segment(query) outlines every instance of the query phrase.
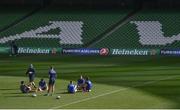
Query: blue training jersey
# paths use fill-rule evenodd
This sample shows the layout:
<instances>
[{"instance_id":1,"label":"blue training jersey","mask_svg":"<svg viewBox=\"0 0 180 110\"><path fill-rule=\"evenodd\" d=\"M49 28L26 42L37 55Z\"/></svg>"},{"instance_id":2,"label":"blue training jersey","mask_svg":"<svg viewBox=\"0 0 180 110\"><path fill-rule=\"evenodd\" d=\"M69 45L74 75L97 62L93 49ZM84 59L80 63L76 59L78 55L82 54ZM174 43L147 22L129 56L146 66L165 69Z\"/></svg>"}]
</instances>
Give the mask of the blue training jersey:
<instances>
[{"instance_id":1,"label":"blue training jersey","mask_svg":"<svg viewBox=\"0 0 180 110\"><path fill-rule=\"evenodd\" d=\"M68 92L71 93L75 93L75 85L71 84L69 84L68 87Z\"/></svg>"},{"instance_id":2,"label":"blue training jersey","mask_svg":"<svg viewBox=\"0 0 180 110\"><path fill-rule=\"evenodd\" d=\"M86 88L87 90L91 90L92 86L93 86L91 81L89 79L87 82L86 80L87 87Z\"/></svg>"},{"instance_id":3,"label":"blue training jersey","mask_svg":"<svg viewBox=\"0 0 180 110\"><path fill-rule=\"evenodd\" d=\"M46 82L44 81L40 81L39 84L40 87L46 87Z\"/></svg>"},{"instance_id":4,"label":"blue training jersey","mask_svg":"<svg viewBox=\"0 0 180 110\"><path fill-rule=\"evenodd\" d=\"M53 69L51 69L49 72L49 78L55 80L57 76L56 73L57 72Z\"/></svg>"},{"instance_id":5,"label":"blue training jersey","mask_svg":"<svg viewBox=\"0 0 180 110\"><path fill-rule=\"evenodd\" d=\"M79 79L77 82L78 85L84 84L85 82L85 80L83 79Z\"/></svg>"}]
</instances>

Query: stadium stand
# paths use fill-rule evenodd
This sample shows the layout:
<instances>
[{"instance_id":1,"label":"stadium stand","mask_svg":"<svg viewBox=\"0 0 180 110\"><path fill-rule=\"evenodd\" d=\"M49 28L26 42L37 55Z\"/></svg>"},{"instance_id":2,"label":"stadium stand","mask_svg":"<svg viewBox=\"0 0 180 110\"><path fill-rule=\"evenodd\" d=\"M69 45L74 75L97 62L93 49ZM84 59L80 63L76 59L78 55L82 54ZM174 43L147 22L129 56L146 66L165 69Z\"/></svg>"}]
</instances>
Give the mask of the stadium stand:
<instances>
[{"instance_id":1,"label":"stadium stand","mask_svg":"<svg viewBox=\"0 0 180 110\"><path fill-rule=\"evenodd\" d=\"M5 31L0 33L0 46L6 46L10 45L8 44L10 40L16 40L16 42L18 46L30 47L60 47L58 46L67 47L82 47L82 45L92 40L102 33L107 29L114 25L129 13L130 10L110 11L77 11L67 11L50 8L45 8L31 16L27 19L13 27ZM63 27L67 29L63 30Z\"/></svg>"},{"instance_id":2,"label":"stadium stand","mask_svg":"<svg viewBox=\"0 0 180 110\"><path fill-rule=\"evenodd\" d=\"M14 23L19 21L20 20L24 17L28 15L30 13L36 8L32 7L23 7L23 10L22 8L14 7L9 7L7 10L7 7L0 7L0 25L1 23L0 27L0 31L1 31L5 28Z\"/></svg>"},{"instance_id":3,"label":"stadium stand","mask_svg":"<svg viewBox=\"0 0 180 110\"><path fill-rule=\"evenodd\" d=\"M27 47L74 47L82 47L95 39L104 32L113 26L117 26L116 24L126 16L127 16L130 10L102 11L66 11L60 10L53 8L45 8L30 16L26 19L6 30L0 33L0 46L6 47L9 46L10 41L15 40L18 46ZM176 48L180 46L179 39L180 41L180 36L179 31L180 27L179 23L180 19L180 15L177 11L173 10L163 11L165 10L142 10L135 14L133 18L119 28L114 32L105 38L100 40L99 42L92 42L89 47L95 47L99 48L103 47L114 48L171 48ZM12 13L5 14L5 11L3 11L4 16L0 16L2 24L0 29L8 25L16 20L21 18L33 9L28 8L22 11L18 10L11 11Z\"/></svg>"},{"instance_id":4,"label":"stadium stand","mask_svg":"<svg viewBox=\"0 0 180 110\"><path fill-rule=\"evenodd\" d=\"M180 47L180 43L178 42L180 39L180 30L179 32L180 26L180 22L179 24L180 19L180 15L178 11L172 10L165 10L167 11L161 10L143 10L141 11L135 15L135 17L128 22L113 33L104 39L100 40L98 43L94 43L91 47L100 47L119 48L176 48Z\"/></svg>"}]
</instances>

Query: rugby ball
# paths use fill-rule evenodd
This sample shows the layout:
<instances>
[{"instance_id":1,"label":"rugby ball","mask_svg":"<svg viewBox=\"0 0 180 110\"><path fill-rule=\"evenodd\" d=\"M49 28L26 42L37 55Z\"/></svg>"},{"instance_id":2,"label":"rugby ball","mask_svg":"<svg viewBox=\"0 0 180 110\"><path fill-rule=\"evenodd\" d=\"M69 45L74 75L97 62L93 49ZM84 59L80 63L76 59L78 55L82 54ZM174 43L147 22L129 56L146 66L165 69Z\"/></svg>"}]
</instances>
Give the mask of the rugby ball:
<instances>
[{"instance_id":1,"label":"rugby ball","mask_svg":"<svg viewBox=\"0 0 180 110\"><path fill-rule=\"evenodd\" d=\"M60 99L61 97L62 96L57 96L56 99Z\"/></svg>"},{"instance_id":2,"label":"rugby ball","mask_svg":"<svg viewBox=\"0 0 180 110\"><path fill-rule=\"evenodd\" d=\"M36 97L37 96L34 92L34 94L32 94L32 97Z\"/></svg>"}]
</instances>

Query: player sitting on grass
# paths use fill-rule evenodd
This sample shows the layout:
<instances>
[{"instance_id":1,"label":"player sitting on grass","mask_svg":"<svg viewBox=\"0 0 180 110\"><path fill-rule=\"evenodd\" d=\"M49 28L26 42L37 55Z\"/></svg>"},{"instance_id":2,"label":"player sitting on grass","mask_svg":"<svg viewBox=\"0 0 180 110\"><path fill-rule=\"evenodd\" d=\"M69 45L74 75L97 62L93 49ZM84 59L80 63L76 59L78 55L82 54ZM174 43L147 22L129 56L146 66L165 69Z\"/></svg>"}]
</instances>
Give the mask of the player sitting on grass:
<instances>
[{"instance_id":1,"label":"player sitting on grass","mask_svg":"<svg viewBox=\"0 0 180 110\"><path fill-rule=\"evenodd\" d=\"M85 84L85 80L81 74L80 79L78 79L77 83L77 87L79 91L80 90L84 89Z\"/></svg>"},{"instance_id":2,"label":"player sitting on grass","mask_svg":"<svg viewBox=\"0 0 180 110\"><path fill-rule=\"evenodd\" d=\"M73 84L73 81L69 81L71 82L69 83L67 88L69 93L73 93L77 92L77 86Z\"/></svg>"},{"instance_id":3,"label":"player sitting on grass","mask_svg":"<svg viewBox=\"0 0 180 110\"><path fill-rule=\"evenodd\" d=\"M32 89L31 85L25 85L24 81L19 82L21 83L20 88L21 92L23 93L36 92L36 89Z\"/></svg>"},{"instance_id":4,"label":"player sitting on grass","mask_svg":"<svg viewBox=\"0 0 180 110\"><path fill-rule=\"evenodd\" d=\"M39 83L38 91L39 89L39 91L43 91L48 90L48 88L47 84L43 78L42 78Z\"/></svg>"},{"instance_id":5,"label":"player sitting on grass","mask_svg":"<svg viewBox=\"0 0 180 110\"><path fill-rule=\"evenodd\" d=\"M88 77L87 76L85 83L85 90L86 92L90 92L92 88L93 84L92 86L92 83Z\"/></svg>"}]
</instances>

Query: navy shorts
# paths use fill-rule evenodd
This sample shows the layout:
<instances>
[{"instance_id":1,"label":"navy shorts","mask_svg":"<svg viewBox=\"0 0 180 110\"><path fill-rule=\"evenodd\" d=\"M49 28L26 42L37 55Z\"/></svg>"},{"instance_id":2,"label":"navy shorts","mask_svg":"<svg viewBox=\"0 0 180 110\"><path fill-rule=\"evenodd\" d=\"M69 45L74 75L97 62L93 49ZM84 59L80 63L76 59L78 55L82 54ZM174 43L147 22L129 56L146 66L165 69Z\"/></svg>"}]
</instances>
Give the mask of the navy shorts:
<instances>
[{"instance_id":1,"label":"navy shorts","mask_svg":"<svg viewBox=\"0 0 180 110\"><path fill-rule=\"evenodd\" d=\"M54 85L55 83L55 79L49 79L49 85Z\"/></svg>"},{"instance_id":2,"label":"navy shorts","mask_svg":"<svg viewBox=\"0 0 180 110\"><path fill-rule=\"evenodd\" d=\"M35 77L35 75L29 75L29 82L33 82Z\"/></svg>"}]
</instances>

